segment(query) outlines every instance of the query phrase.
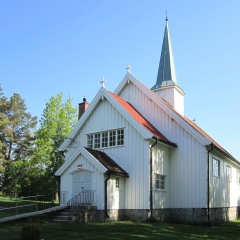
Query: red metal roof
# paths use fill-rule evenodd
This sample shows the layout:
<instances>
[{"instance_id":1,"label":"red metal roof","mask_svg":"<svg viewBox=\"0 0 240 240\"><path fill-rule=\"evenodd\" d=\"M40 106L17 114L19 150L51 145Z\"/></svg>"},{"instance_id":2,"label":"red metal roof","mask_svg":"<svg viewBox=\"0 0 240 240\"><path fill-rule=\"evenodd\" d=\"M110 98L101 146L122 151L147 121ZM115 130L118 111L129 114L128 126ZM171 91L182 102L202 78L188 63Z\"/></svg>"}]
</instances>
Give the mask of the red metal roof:
<instances>
[{"instance_id":1,"label":"red metal roof","mask_svg":"<svg viewBox=\"0 0 240 240\"><path fill-rule=\"evenodd\" d=\"M150 132L154 135L152 136L158 139L158 140L169 145L174 146L178 146L174 143L170 141L154 127L151 123L138 112L131 104L115 94L111 92L110 93L121 105L133 118Z\"/></svg>"}]
</instances>

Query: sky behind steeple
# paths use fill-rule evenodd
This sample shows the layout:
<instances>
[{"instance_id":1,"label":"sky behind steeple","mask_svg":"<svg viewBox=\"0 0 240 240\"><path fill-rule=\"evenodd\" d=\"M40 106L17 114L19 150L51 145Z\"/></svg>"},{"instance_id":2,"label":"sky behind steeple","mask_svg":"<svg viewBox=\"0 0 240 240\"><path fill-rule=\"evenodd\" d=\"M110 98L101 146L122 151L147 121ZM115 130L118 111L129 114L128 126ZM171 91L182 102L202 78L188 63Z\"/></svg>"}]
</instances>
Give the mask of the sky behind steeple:
<instances>
[{"instance_id":1,"label":"sky behind steeple","mask_svg":"<svg viewBox=\"0 0 240 240\"><path fill-rule=\"evenodd\" d=\"M15 92L19 93L24 100L31 115L40 117L47 101L58 92L63 92L65 96L70 94L76 107L85 95L89 104L101 86L100 82L102 78L106 79L105 87L110 90L114 90L125 73L128 63L132 66L131 73L147 86L151 88L156 82L165 24L164 20L166 6L169 11L168 17L178 83L185 92L185 115L192 119L222 145L233 155L240 160L240 141L238 136L240 131L240 102L239 98L240 78L239 64L240 60L240 32L235 30L240 28L240 21L238 17L240 10L240 1L232 0L225 1L213 0L192 1L186 0L179 1L173 0L130 1L126 0L116 1L106 0L58 1L58 5L53 1L0 1L1 16L0 21L0 79L4 94L9 98Z\"/></svg>"}]
</instances>

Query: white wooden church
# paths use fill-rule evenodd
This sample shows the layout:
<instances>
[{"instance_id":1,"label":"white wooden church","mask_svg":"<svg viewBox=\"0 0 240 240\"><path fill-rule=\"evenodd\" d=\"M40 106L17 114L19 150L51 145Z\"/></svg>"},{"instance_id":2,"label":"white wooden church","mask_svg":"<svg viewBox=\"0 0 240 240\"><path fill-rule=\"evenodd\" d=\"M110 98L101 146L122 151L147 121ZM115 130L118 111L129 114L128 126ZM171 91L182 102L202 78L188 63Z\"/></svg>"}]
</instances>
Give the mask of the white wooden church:
<instances>
[{"instance_id":1,"label":"white wooden church","mask_svg":"<svg viewBox=\"0 0 240 240\"><path fill-rule=\"evenodd\" d=\"M79 104L79 121L68 137L58 149L65 154L65 162L57 171L55 175L60 177L61 199L61 204L65 204L75 197L82 204L89 201L96 205L99 219L130 219L145 220L149 217L165 221L200 223L235 219L238 215L240 203L240 163L196 124L184 115L184 92L179 85L176 76L167 19L166 23L162 48L156 84L151 88L147 87L131 74L129 67L126 74L113 93L104 88L104 83L90 104L85 100Z\"/></svg>"}]
</instances>

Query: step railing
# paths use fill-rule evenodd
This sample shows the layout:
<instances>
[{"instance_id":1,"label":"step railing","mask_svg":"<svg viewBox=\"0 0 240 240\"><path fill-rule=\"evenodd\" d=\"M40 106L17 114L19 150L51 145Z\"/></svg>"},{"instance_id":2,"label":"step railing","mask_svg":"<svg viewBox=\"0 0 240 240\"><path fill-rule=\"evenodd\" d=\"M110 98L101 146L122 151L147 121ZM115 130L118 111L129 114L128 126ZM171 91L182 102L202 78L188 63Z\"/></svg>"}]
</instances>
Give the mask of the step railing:
<instances>
[{"instance_id":1,"label":"step railing","mask_svg":"<svg viewBox=\"0 0 240 240\"><path fill-rule=\"evenodd\" d=\"M95 195L96 191L94 190L85 190L81 192L68 201L67 204L70 211L72 211L74 209L78 209L82 207L82 206L87 204L94 205L95 203Z\"/></svg>"}]
</instances>

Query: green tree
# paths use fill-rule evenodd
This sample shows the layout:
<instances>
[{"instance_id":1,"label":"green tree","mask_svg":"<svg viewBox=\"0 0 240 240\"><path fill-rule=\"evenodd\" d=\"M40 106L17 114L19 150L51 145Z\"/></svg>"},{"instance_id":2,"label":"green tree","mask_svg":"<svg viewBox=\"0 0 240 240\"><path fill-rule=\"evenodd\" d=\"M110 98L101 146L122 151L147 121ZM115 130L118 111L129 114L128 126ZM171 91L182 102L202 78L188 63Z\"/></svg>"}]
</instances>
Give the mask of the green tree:
<instances>
[{"instance_id":1,"label":"green tree","mask_svg":"<svg viewBox=\"0 0 240 240\"><path fill-rule=\"evenodd\" d=\"M59 167L63 164L64 160L63 156L58 150L59 147L64 140L70 133L73 128L77 122L77 108L72 106L72 100L70 96L64 101L62 93L60 91L55 97L51 97L44 110L40 122L40 126L36 134L36 152L34 160L37 165L45 172L43 179L41 182L41 188L45 190L45 193L51 193L53 197L56 192L57 192L59 187L58 182L54 174Z\"/></svg>"},{"instance_id":2,"label":"green tree","mask_svg":"<svg viewBox=\"0 0 240 240\"><path fill-rule=\"evenodd\" d=\"M8 104L7 99L4 95L1 86L0 87L0 175L1 177L3 173L5 168L6 161L4 153L3 153L5 148L6 150L6 145L4 141L3 142L4 138L3 132L7 125L9 121L8 120L5 113L6 113L7 106ZM1 184L1 179L0 182Z\"/></svg>"},{"instance_id":3,"label":"green tree","mask_svg":"<svg viewBox=\"0 0 240 240\"><path fill-rule=\"evenodd\" d=\"M21 161L19 160L29 161L34 149L34 132L36 125L37 121L37 117L32 117L30 113L27 112L27 108L24 101L18 93L14 93L10 100L5 103L1 111L2 119L0 132L1 140L1 153L4 160L4 169L2 175L2 190L4 194L9 195L16 194L17 190L13 188L17 187L16 186L14 177L16 177L10 173L12 173L12 166L15 161Z\"/></svg>"}]
</instances>

